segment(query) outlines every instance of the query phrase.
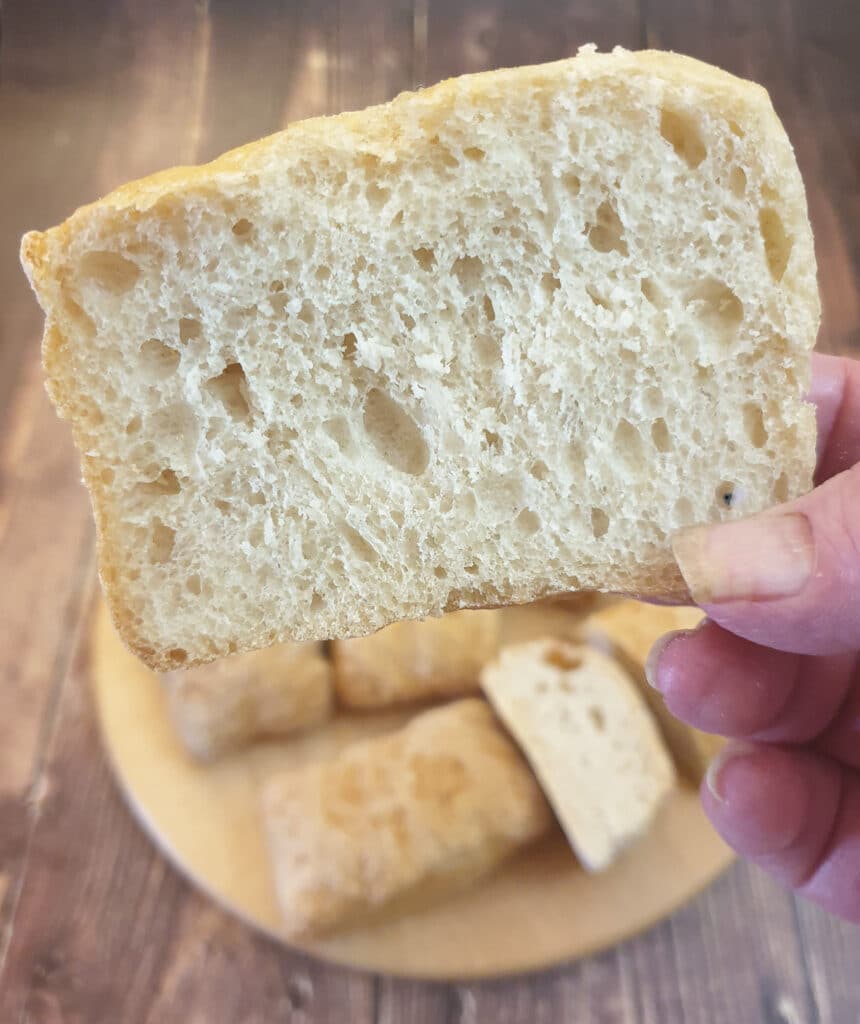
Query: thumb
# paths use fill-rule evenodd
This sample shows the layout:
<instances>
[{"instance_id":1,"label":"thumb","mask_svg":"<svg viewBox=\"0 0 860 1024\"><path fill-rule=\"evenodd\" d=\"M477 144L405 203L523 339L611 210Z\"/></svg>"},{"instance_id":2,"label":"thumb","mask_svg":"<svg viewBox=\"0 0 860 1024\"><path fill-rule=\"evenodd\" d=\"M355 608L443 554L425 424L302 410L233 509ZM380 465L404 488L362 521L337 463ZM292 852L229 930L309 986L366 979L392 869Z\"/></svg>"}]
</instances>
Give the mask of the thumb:
<instances>
[{"instance_id":1,"label":"thumb","mask_svg":"<svg viewBox=\"0 0 860 1024\"><path fill-rule=\"evenodd\" d=\"M794 653L824 655L860 649L860 464L834 477L803 498L751 517L729 523L681 530L672 540L677 563L693 598L721 627L759 644Z\"/></svg>"}]
</instances>

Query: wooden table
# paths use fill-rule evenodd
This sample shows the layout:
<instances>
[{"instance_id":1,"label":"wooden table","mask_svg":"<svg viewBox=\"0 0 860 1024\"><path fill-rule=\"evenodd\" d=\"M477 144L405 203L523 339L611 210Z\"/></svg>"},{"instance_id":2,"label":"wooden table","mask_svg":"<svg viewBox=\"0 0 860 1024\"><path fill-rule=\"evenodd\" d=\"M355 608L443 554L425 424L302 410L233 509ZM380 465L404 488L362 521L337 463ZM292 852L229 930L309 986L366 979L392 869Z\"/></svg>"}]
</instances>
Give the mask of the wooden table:
<instances>
[{"instance_id":1,"label":"wooden table","mask_svg":"<svg viewBox=\"0 0 860 1024\"><path fill-rule=\"evenodd\" d=\"M703 896L651 932L603 955L540 975L482 984L444 986L376 978L320 965L250 933L191 890L153 849L122 804L101 754L86 687L84 632L94 597L93 531L67 429L57 422L41 389L37 349L41 320L17 263L17 239L26 228L50 226L83 202L128 179L170 164L204 160L299 117L365 105L450 74L567 56L583 42L672 48L708 59L767 84L794 141L808 188L818 247L825 314L820 347L860 354L860 6L853 0L230 0L7 0L2 6L0 293L0 965L0 1022L207 1022L387 1022L587 1022L638 1024L856 1024L860 1019L860 933L793 899L756 871L740 864Z\"/></svg>"}]
</instances>

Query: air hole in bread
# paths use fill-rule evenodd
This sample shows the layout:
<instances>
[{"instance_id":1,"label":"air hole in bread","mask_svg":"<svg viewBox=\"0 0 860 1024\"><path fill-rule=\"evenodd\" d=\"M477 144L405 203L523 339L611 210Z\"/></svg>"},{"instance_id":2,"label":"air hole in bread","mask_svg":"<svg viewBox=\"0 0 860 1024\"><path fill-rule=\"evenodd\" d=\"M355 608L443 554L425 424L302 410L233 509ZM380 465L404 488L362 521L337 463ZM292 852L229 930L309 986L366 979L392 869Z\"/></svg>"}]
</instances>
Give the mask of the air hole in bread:
<instances>
[{"instance_id":1,"label":"air hole in bread","mask_svg":"<svg viewBox=\"0 0 860 1024\"><path fill-rule=\"evenodd\" d=\"M485 429L482 431L484 440L485 447L491 451L497 452L501 450L502 446L501 438L499 434Z\"/></svg>"},{"instance_id":2,"label":"air hole in bread","mask_svg":"<svg viewBox=\"0 0 860 1024\"><path fill-rule=\"evenodd\" d=\"M522 509L515 519L515 525L522 535L527 536L534 535L540 529L541 523L539 516L533 511L529 509Z\"/></svg>"},{"instance_id":3,"label":"air hole in bread","mask_svg":"<svg viewBox=\"0 0 860 1024\"><path fill-rule=\"evenodd\" d=\"M716 498L719 505L725 509L732 509L737 503L738 497L736 485L732 482L728 481L723 481L716 487Z\"/></svg>"},{"instance_id":4,"label":"air hole in bread","mask_svg":"<svg viewBox=\"0 0 860 1024\"><path fill-rule=\"evenodd\" d=\"M644 389L642 393L642 406L645 412L650 415L654 415L665 408L665 396L661 390L653 386Z\"/></svg>"},{"instance_id":5,"label":"air hole in bread","mask_svg":"<svg viewBox=\"0 0 860 1024\"><path fill-rule=\"evenodd\" d=\"M548 665L566 671L573 671L581 667L582 663L581 657L561 647L554 646L546 650L543 655L544 662Z\"/></svg>"},{"instance_id":6,"label":"air hole in bread","mask_svg":"<svg viewBox=\"0 0 860 1024\"><path fill-rule=\"evenodd\" d=\"M587 228L589 242L596 251L602 253L617 252L623 256L628 256L628 247L624 237L624 231L623 224L614 206L608 201L603 201L597 209L595 222Z\"/></svg>"},{"instance_id":7,"label":"air hole in bread","mask_svg":"<svg viewBox=\"0 0 860 1024\"><path fill-rule=\"evenodd\" d=\"M138 491L147 494L155 496L162 495L174 495L180 493L181 489L181 484L174 470L168 468L161 471L155 479L142 483L138 485Z\"/></svg>"},{"instance_id":8,"label":"air hole in bread","mask_svg":"<svg viewBox=\"0 0 860 1024\"><path fill-rule=\"evenodd\" d=\"M401 311L399 314L401 320L404 326L408 330L412 330L416 326L416 322L413 317L406 313Z\"/></svg>"},{"instance_id":9,"label":"air hole in bread","mask_svg":"<svg viewBox=\"0 0 860 1024\"><path fill-rule=\"evenodd\" d=\"M765 250L765 254L770 274L776 282L780 282L784 276L790 257L793 245L793 241L787 234L782 220L776 210L769 207L761 210L759 218L760 228Z\"/></svg>"},{"instance_id":10,"label":"air hole in bread","mask_svg":"<svg viewBox=\"0 0 860 1024\"><path fill-rule=\"evenodd\" d=\"M357 347L357 340L356 335L352 332L347 332L342 339L341 349L344 359L348 360L352 360L355 355Z\"/></svg>"},{"instance_id":11,"label":"air hole in bread","mask_svg":"<svg viewBox=\"0 0 860 1024\"><path fill-rule=\"evenodd\" d=\"M167 652L166 657L169 667L173 668L177 668L183 665L188 659L187 651L181 648L174 648Z\"/></svg>"},{"instance_id":12,"label":"air hole in bread","mask_svg":"<svg viewBox=\"0 0 860 1024\"><path fill-rule=\"evenodd\" d=\"M390 191L374 182L369 182L365 189L365 195L371 207L377 209L382 207L390 197Z\"/></svg>"},{"instance_id":13,"label":"air hole in bread","mask_svg":"<svg viewBox=\"0 0 860 1024\"><path fill-rule=\"evenodd\" d=\"M562 175L561 180L564 187L570 194L571 196L575 196L579 195L581 188L581 180L575 173L567 172Z\"/></svg>"},{"instance_id":14,"label":"air hole in bread","mask_svg":"<svg viewBox=\"0 0 860 1024\"><path fill-rule=\"evenodd\" d=\"M266 429L267 447L270 453L276 456L282 454L285 450L289 449L298 438L298 431L294 428L286 426L282 424L275 424Z\"/></svg>"},{"instance_id":15,"label":"air hole in bread","mask_svg":"<svg viewBox=\"0 0 860 1024\"><path fill-rule=\"evenodd\" d=\"M732 134L738 138L745 138L745 132L735 120L729 119L727 123Z\"/></svg>"},{"instance_id":16,"label":"air hole in bread","mask_svg":"<svg viewBox=\"0 0 860 1024\"><path fill-rule=\"evenodd\" d=\"M133 435L139 433L142 427L142 420L140 416L134 416L127 422L125 429L126 434Z\"/></svg>"},{"instance_id":17,"label":"air hole in bread","mask_svg":"<svg viewBox=\"0 0 860 1024\"><path fill-rule=\"evenodd\" d=\"M435 146L435 151L438 156L440 161L444 167L451 168L459 166L459 161L455 155L441 142L437 134L430 139L430 145Z\"/></svg>"},{"instance_id":18,"label":"air hole in bread","mask_svg":"<svg viewBox=\"0 0 860 1024\"><path fill-rule=\"evenodd\" d=\"M147 381L154 382L165 380L175 372L180 362L180 355L176 350L157 339L153 338L144 342L140 347L141 365L141 372Z\"/></svg>"},{"instance_id":19,"label":"air hole in bread","mask_svg":"<svg viewBox=\"0 0 860 1024\"><path fill-rule=\"evenodd\" d=\"M249 240L252 232L252 224L247 218L241 218L232 224L232 234L241 240Z\"/></svg>"},{"instance_id":20,"label":"air hole in bread","mask_svg":"<svg viewBox=\"0 0 860 1024\"><path fill-rule=\"evenodd\" d=\"M735 334L742 321L744 312L743 305L740 299L725 283L714 278L707 278L701 282L688 293L688 305L701 321L705 327L725 341Z\"/></svg>"},{"instance_id":21,"label":"air hole in bread","mask_svg":"<svg viewBox=\"0 0 860 1024\"><path fill-rule=\"evenodd\" d=\"M64 297L63 309L65 318L72 323L79 332L89 339L94 339L96 332L95 324L92 319L79 304L70 298Z\"/></svg>"},{"instance_id":22,"label":"air hole in bread","mask_svg":"<svg viewBox=\"0 0 860 1024\"><path fill-rule=\"evenodd\" d=\"M479 571L479 567L478 564L474 562L464 566L464 571L468 574L473 575L477 575Z\"/></svg>"},{"instance_id":23,"label":"air hole in bread","mask_svg":"<svg viewBox=\"0 0 860 1024\"><path fill-rule=\"evenodd\" d=\"M605 536L608 531L610 523L608 515L602 508L594 507L591 511L591 523L593 538L600 539Z\"/></svg>"},{"instance_id":24,"label":"air hole in bread","mask_svg":"<svg viewBox=\"0 0 860 1024\"><path fill-rule=\"evenodd\" d=\"M592 285L586 285L586 291L589 297L594 304L611 312L612 306L608 300Z\"/></svg>"},{"instance_id":25,"label":"air hole in bread","mask_svg":"<svg viewBox=\"0 0 860 1024\"><path fill-rule=\"evenodd\" d=\"M393 227L398 227L403 224L404 216L404 211L401 209L394 215L389 224Z\"/></svg>"},{"instance_id":26,"label":"air hole in bread","mask_svg":"<svg viewBox=\"0 0 860 1024\"><path fill-rule=\"evenodd\" d=\"M782 473L777 479L774 485L774 498L777 503L783 503L787 501L789 497L789 482L786 474Z\"/></svg>"},{"instance_id":27,"label":"air hole in bread","mask_svg":"<svg viewBox=\"0 0 860 1024\"><path fill-rule=\"evenodd\" d=\"M398 509L393 509L390 513L390 518L398 528L402 528L405 521L404 513Z\"/></svg>"},{"instance_id":28,"label":"air hole in bread","mask_svg":"<svg viewBox=\"0 0 860 1024\"><path fill-rule=\"evenodd\" d=\"M485 332L481 332L475 336L474 347L475 355L479 365L485 368L491 368L497 365L500 360L500 346L498 340L491 335Z\"/></svg>"},{"instance_id":29,"label":"air hole in bread","mask_svg":"<svg viewBox=\"0 0 860 1024\"><path fill-rule=\"evenodd\" d=\"M284 291L285 286L283 281L279 280L273 280L269 285L269 292L275 294L280 293Z\"/></svg>"},{"instance_id":30,"label":"air hole in bread","mask_svg":"<svg viewBox=\"0 0 860 1024\"><path fill-rule=\"evenodd\" d=\"M331 276L331 268L327 265L324 264L317 267L314 275L317 281L322 282L328 280Z\"/></svg>"},{"instance_id":31,"label":"air hole in bread","mask_svg":"<svg viewBox=\"0 0 860 1024\"><path fill-rule=\"evenodd\" d=\"M179 320L179 341L184 344L200 337L202 330L201 324L197 319L189 317L185 317Z\"/></svg>"},{"instance_id":32,"label":"air hole in bread","mask_svg":"<svg viewBox=\"0 0 860 1024\"><path fill-rule=\"evenodd\" d=\"M308 300L304 300L298 313L298 319L307 324L310 325L314 323L316 316L316 311L313 303Z\"/></svg>"},{"instance_id":33,"label":"air hole in bread","mask_svg":"<svg viewBox=\"0 0 860 1024\"><path fill-rule=\"evenodd\" d=\"M323 423L323 430L335 443L341 452L347 451L352 445L352 436L350 426L345 417L339 416L328 420Z\"/></svg>"},{"instance_id":34,"label":"air hole in bread","mask_svg":"<svg viewBox=\"0 0 860 1024\"><path fill-rule=\"evenodd\" d=\"M415 259L421 268L426 271L430 271L435 266L436 260L435 254L433 249L428 247L420 247L413 250L412 254Z\"/></svg>"},{"instance_id":35,"label":"air hole in bread","mask_svg":"<svg viewBox=\"0 0 860 1024\"><path fill-rule=\"evenodd\" d=\"M464 292L471 293L481 285L484 269L483 261L479 257L463 256L456 259L452 266L452 270L457 278L461 288Z\"/></svg>"},{"instance_id":36,"label":"air hole in bread","mask_svg":"<svg viewBox=\"0 0 860 1024\"><path fill-rule=\"evenodd\" d=\"M488 295L484 295L482 302L483 310L486 317L489 322L494 322L496 318L495 309L491 299Z\"/></svg>"},{"instance_id":37,"label":"air hole in bread","mask_svg":"<svg viewBox=\"0 0 860 1024\"><path fill-rule=\"evenodd\" d=\"M277 317L284 317L289 301L289 295L282 291L275 293L269 295L269 303L271 307L273 315Z\"/></svg>"},{"instance_id":38,"label":"air hole in bread","mask_svg":"<svg viewBox=\"0 0 860 1024\"><path fill-rule=\"evenodd\" d=\"M541 289L545 297L549 300L551 300L556 291L560 289L561 285L559 278L554 274L547 272L542 275L540 282Z\"/></svg>"},{"instance_id":39,"label":"air hole in bread","mask_svg":"<svg viewBox=\"0 0 860 1024\"><path fill-rule=\"evenodd\" d=\"M660 130L661 135L672 147L678 156L685 161L690 168L697 168L706 157L706 148L693 117L665 108L661 111Z\"/></svg>"},{"instance_id":40,"label":"air hole in bread","mask_svg":"<svg viewBox=\"0 0 860 1024\"><path fill-rule=\"evenodd\" d=\"M768 441L768 433L764 424L764 419L761 407L755 403L746 403L743 408L743 418L745 430L751 444L756 448L763 448Z\"/></svg>"},{"instance_id":41,"label":"air hole in bread","mask_svg":"<svg viewBox=\"0 0 860 1024\"><path fill-rule=\"evenodd\" d=\"M301 408L304 403L304 397L299 393L295 393L289 400L290 405L295 408Z\"/></svg>"},{"instance_id":42,"label":"air hole in bread","mask_svg":"<svg viewBox=\"0 0 860 1024\"><path fill-rule=\"evenodd\" d=\"M363 423L369 439L380 456L393 468L411 475L418 475L424 472L429 462L429 450L418 425L397 402L382 390L373 387L368 393L364 406Z\"/></svg>"},{"instance_id":43,"label":"air hole in bread","mask_svg":"<svg viewBox=\"0 0 860 1024\"><path fill-rule=\"evenodd\" d=\"M648 302L657 309L665 309L668 304L666 297L657 284L650 278L643 278L640 282L640 288L643 295Z\"/></svg>"},{"instance_id":44,"label":"air hole in bread","mask_svg":"<svg viewBox=\"0 0 860 1024\"><path fill-rule=\"evenodd\" d=\"M252 506L258 506L266 503L266 497L261 491L252 491L248 498L248 504Z\"/></svg>"},{"instance_id":45,"label":"air hole in bread","mask_svg":"<svg viewBox=\"0 0 860 1024\"><path fill-rule=\"evenodd\" d=\"M229 514L232 510L232 506L230 502L223 499L215 499L214 504L217 509L224 514Z\"/></svg>"},{"instance_id":46,"label":"air hole in bread","mask_svg":"<svg viewBox=\"0 0 860 1024\"><path fill-rule=\"evenodd\" d=\"M588 709L588 715L595 729L599 732L604 732L606 723L604 714L601 709L595 706L590 706Z\"/></svg>"},{"instance_id":47,"label":"air hole in bread","mask_svg":"<svg viewBox=\"0 0 860 1024\"><path fill-rule=\"evenodd\" d=\"M256 524L252 526L248 535L248 541L251 546L256 549L262 547L264 543L264 530L261 524Z\"/></svg>"},{"instance_id":48,"label":"air hole in bread","mask_svg":"<svg viewBox=\"0 0 860 1024\"><path fill-rule=\"evenodd\" d=\"M99 474L99 478L103 484L109 485L113 483L115 478L115 474L113 470L109 468L104 468Z\"/></svg>"},{"instance_id":49,"label":"air hole in bread","mask_svg":"<svg viewBox=\"0 0 860 1024\"><path fill-rule=\"evenodd\" d=\"M616 452L620 453L629 464L637 464L642 456L642 439L639 430L629 420L622 418L616 426L614 434L614 447Z\"/></svg>"},{"instance_id":50,"label":"air hole in bread","mask_svg":"<svg viewBox=\"0 0 860 1024\"><path fill-rule=\"evenodd\" d=\"M434 576L438 579L443 579L447 578L447 570L442 566L435 566L433 570Z\"/></svg>"},{"instance_id":51,"label":"air hole in bread","mask_svg":"<svg viewBox=\"0 0 860 1024\"><path fill-rule=\"evenodd\" d=\"M672 450L672 439L666 423L661 416L653 421L651 427L651 436L655 449L659 452L665 453Z\"/></svg>"},{"instance_id":52,"label":"air hole in bread","mask_svg":"<svg viewBox=\"0 0 860 1024\"><path fill-rule=\"evenodd\" d=\"M467 147L463 150L463 154L469 161L483 161L486 155L484 150L479 147Z\"/></svg>"},{"instance_id":53,"label":"air hole in bread","mask_svg":"<svg viewBox=\"0 0 860 1024\"><path fill-rule=\"evenodd\" d=\"M134 286L140 275L140 270L136 263L114 252L108 251L93 251L84 255L80 261L81 271L83 275L106 291L118 295L126 293Z\"/></svg>"},{"instance_id":54,"label":"air hole in bread","mask_svg":"<svg viewBox=\"0 0 860 1024\"><path fill-rule=\"evenodd\" d=\"M206 391L221 403L232 419L237 421L245 419L249 416L250 409L247 396L247 383L244 371L240 363L235 362L227 365L220 375L208 380L205 385Z\"/></svg>"},{"instance_id":55,"label":"air hole in bread","mask_svg":"<svg viewBox=\"0 0 860 1024\"><path fill-rule=\"evenodd\" d=\"M546 480L550 474L549 468L547 467L546 463L541 460L537 460L529 466L529 472L531 476L540 481Z\"/></svg>"},{"instance_id":56,"label":"air hole in bread","mask_svg":"<svg viewBox=\"0 0 860 1024\"><path fill-rule=\"evenodd\" d=\"M317 612L321 610L324 604L322 596L317 591L313 591L310 603L310 612Z\"/></svg>"},{"instance_id":57,"label":"air hole in bread","mask_svg":"<svg viewBox=\"0 0 860 1024\"><path fill-rule=\"evenodd\" d=\"M175 541L175 530L165 525L160 518L154 517L149 548L149 559L154 564L163 564L169 561L172 555Z\"/></svg>"},{"instance_id":58,"label":"air hole in bread","mask_svg":"<svg viewBox=\"0 0 860 1024\"><path fill-rule=\"evenodd\" d=\"M743 169L739 166L734 166L731 171L729 177L729 183L732 193L738 198L742 197L745 193L747 185L747 176Z\"/></svg>"},{"instance_id":59,"label":"air hole in bread","mask_svg":"<svg viewBox=\"0 0 860 1024\"><path fill-rule=\"evenodd\" d=\"M361 560L368 563L373 563L377 561L378 556L376 551L368 541L355 529L344 521L341 525L341 532L350 548L353 553Z\"/></svg>"}]
</instances>

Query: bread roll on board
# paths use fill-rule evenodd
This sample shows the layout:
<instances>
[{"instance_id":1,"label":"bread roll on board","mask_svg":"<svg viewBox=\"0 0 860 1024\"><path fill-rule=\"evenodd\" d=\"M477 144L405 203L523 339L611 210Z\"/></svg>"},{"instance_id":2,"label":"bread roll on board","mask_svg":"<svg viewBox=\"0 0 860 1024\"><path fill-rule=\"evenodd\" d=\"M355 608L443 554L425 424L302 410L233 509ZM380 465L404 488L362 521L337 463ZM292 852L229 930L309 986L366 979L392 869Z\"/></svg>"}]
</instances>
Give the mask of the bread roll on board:
<instances>
[{"instance_id":1,"label":"bread roll on board","mask_svg":"<svg viewBox=\"0 0 860 1024\"><path fill-rule=\"evenodd\" d=\"M614 661L596 651L552 638L503 649L498 659L483 670L481 682L486 695L527 758L582 865L589 871L603 871L631 841L645 832L675 783L675 771L652 718L633 682Z\"/></svg>"},{"instance_id":2,"label":"bread roll on board","mask_svg":"<svg viewBox=\"0 0 860 1024\"><path fill-rule=\"evenodd\" d=\"M500 613L492 610L454 612L440 618L396 623L370 636L332 642L331 649L337 698L342 706L355 709L376 708L423 700L450 698L480 691L479 676L484 664L497 654L500 635Z\"/></svg>"},{"instance_id":3,"label":"bread roll on board","mask_svg":"<svg viewBox=\"0 0 860 1024\"><path fill-rule=\"evenodd\" d=\"M95 512L102 582L121 636L150 666L163 670L281 641L365 635L393 621L463 608L519 603L577 588L677 596L685 592L668 544L677 527L741 516L808 490L815 457L814 410L803 402L820 311L804 189L790 144L764 89L688 58L656 52L599 54L587 48L571 60L457 78L364 111L302 122L200 168L177 168L125 186L48 231L24 236L21 258L46 315L43 357L49 393L73 428Z\"/></svg>"},{"instance_id":4,"label":"bread roll on board","mask_svg":"<svg viewBox=\"0 0 860 1024\"><path fill-rule=\"evenodd\" d=\"M264 818L286 935L316 934L362 921L386 908L420 903L423 895L437 897L482 876L516 850L549 831L553 817L527 764L482 699L468 699L420 714L398 732L353 744L331 760L311 764L270 779L263 794Z\"/></svg>"},{"instance_id":5,"label":"bread roll on board","mask_svg":"<svg viewBox=\"0 0 860 1024\"><path fill-rule=\"evenodd\" d=\"M204 761L210 761L255 741L285 737L321 724L330 717L333 709L332 667L317 643L277 644L267 649L221 659L211 664L167 673L163 678L171 719L178 736L190 754Z\"/></svg>"}]
</instances>

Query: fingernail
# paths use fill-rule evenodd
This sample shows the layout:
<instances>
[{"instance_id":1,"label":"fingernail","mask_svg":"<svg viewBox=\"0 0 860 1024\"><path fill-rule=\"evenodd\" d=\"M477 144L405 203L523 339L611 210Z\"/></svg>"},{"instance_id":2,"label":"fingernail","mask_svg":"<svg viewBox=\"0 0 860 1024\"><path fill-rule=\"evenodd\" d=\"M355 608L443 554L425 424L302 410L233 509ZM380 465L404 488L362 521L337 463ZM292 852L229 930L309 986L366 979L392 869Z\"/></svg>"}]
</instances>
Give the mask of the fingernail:
<instances>
[{"instance_id":1,"label":"fingernail","mask_svg":"<svg viewBox=\"0 0 860 1024\"><path fill-rule=\"evenodd\" d=\"M694 631L687 629L680 629L671 631L658 638L652 646L647 656L644 668L646 680L651 687L659 691L661 690L659 681L658 666L659 660L669 644L679 637L686 635Z\"/></svg>"},{"instance_id":2,"label":"fingernail","mask_svg":"<svg viewBox=\"0 0 860 1024\"><path fill-rule=\"evenodd\" d=\"M680 531L673 537L672 545L677 564L694 600L700 605L740 600L774 599L792 596L802 589L812 573L814 562L814 547L811 527L806 517L796 513L779 515L764 515L708 527L692 527Z\"/></svg>"},{"instance_id":3,"label":"fingernail","mask_svg":"<svg viewBox=\"0 0 860 1024\"><path fill-rule=\"evenodd\" d=\"M733 741L725 746L710 763L705 774L705 784L715 799L721 803L725 802L725 794L721 786L723 772L727 764L740 758L746 757L756 752L755 746L739 741Z\"/></svg>"}]
</instances>

